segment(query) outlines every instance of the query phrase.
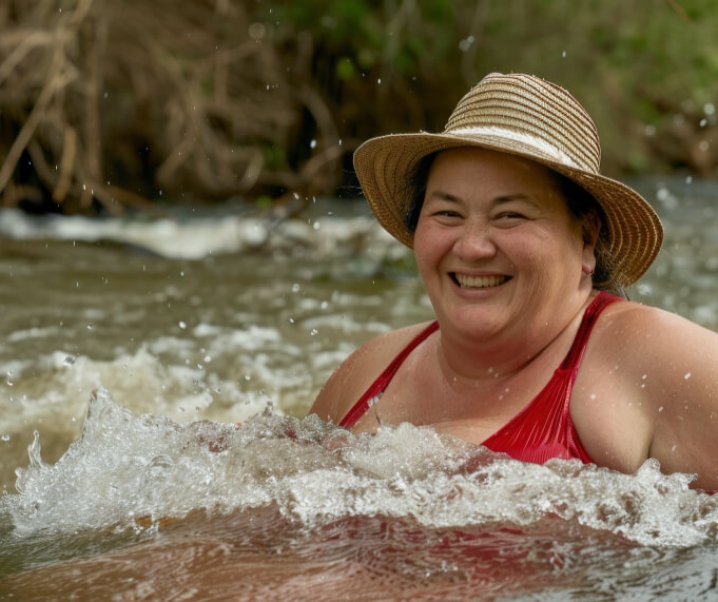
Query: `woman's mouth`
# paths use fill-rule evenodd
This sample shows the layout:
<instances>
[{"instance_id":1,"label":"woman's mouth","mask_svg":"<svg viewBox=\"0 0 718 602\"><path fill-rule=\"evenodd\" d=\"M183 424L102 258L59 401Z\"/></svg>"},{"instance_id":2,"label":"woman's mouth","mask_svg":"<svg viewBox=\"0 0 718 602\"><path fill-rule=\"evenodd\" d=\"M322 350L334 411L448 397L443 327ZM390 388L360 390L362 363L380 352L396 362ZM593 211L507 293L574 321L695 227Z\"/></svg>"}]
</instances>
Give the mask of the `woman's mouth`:
<instances>
[{"instance_id":1,"label":"woman's mouth","mask_svg":"<svg viewBox=\"0 0 718 602\"><path fill-rule=\"evenodd\" d=\"M501 275L481 276L472 276L456 273L451 273L450 275L455 282L462 288L472 288L476 289L496 287L504 283L509 280L509 277Z\"/></svg>"}]
</instances>

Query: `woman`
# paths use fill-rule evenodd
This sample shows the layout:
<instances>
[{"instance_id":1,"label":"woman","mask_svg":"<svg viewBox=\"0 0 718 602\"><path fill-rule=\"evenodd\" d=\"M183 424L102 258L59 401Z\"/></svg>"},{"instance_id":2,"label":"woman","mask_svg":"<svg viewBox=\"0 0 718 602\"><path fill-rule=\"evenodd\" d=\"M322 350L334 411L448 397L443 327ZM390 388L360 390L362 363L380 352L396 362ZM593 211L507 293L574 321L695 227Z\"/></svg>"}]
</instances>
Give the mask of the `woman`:
<instances>
[{"instance_id":1,"label":"woman","mask_svg":"<svg viewBox=\"0 0 718 602\"><path fill-rule=\"evenodd\" d=\"M381 424L396 425L405 422L427 426L526 461L542 463L551 458L575 458L628 473L636 471L647 458L657 458L664 472L696 473L695 487L718 490L718 335L675 315L625 300L618 294L646 271L660 250L663 227L650 205L634 190L599 174L600 145L594 124L580 104L564 89L533 76L490 74L458 103L442 135L424 133L384 136L367 141L355 153L355 167L370 206L384 228L415 251L418 268L436 315L436 321L400 329L371 340L345 360L324 386L310 412L359 432L373 432Z\"/></svg>"}]
</instances>

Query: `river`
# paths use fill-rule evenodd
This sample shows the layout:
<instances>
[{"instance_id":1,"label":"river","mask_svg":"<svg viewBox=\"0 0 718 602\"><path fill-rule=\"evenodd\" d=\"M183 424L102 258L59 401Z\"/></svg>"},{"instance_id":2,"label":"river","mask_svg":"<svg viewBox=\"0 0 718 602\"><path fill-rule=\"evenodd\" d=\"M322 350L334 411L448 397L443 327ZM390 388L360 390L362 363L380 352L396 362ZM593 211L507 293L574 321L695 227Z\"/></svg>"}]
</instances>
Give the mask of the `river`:
<instances>
[{"instance_id":1,"label":"river","mask_svg":"<svg viewBox=\"0 0 718 602\"><path fill-rule=\"evenodd\" d=\"M167 218L35 217L9 209L0 211L0 375L0 600L303 600L583 600L718 599L718 499L690 490L690 475L664 475L649 461L633 476L561 460L530 466L418 427L382 428L375 437L355 437L305 414L318 390L337 364L361 343L383 331L430 318L431 308L416 277L412 255L375 225L361 201L315 200L298 219L263 215L240 205L167 207ZM630 292L630 298L676 312L718 330L718 185L689 178L653 178L634 182L659 212L667 229L664 249L651 270Z\"/></svg>"}]
</instances>

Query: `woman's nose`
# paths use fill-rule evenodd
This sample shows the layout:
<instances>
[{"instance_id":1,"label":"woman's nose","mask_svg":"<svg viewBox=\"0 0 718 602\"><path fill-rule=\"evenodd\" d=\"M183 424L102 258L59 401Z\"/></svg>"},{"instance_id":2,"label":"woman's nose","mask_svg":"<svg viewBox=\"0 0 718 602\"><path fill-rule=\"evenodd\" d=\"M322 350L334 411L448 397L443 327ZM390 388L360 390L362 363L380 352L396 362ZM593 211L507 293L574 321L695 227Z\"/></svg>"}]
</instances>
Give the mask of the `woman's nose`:
<instances>
[{"instance_id":1,"label":"woman's nose","mask_svg":"<svg viewBox=\"0 0 718 602\"><path fill-rule=\"evenodd\" d=\"M492 239L488 225L482 220L478 220L468 219L464 224L456 241L454 247L454 252L463 259L469 261L492 257L496 252L496 247Z\"/></svg>"}]
</instances>

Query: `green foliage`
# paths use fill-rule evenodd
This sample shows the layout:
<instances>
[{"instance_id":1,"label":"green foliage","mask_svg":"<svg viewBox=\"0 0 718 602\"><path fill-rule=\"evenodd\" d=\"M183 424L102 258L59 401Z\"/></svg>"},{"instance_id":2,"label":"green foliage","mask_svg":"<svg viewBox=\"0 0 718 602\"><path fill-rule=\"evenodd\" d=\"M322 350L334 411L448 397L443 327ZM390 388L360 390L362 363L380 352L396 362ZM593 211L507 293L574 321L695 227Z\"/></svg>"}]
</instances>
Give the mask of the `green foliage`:
<instances>
[{"instance_id":1,"label":"green foliage","mask_svg":"<svg viewBox=\"0 0 718 602\"><path fill-rule=\"evenodd\" d=\"M356 75L357 71L352 60L348 57L342 57L337 63L336 71L338 76L341 80L348 81L353 79Z\"/></svg>"},{"instance_id":2,"label":"green foliage","mask_svg":"<svg viewBox=\"0 0 718 602\"><path fill-rule=\"evenodd\" d=\"M262 210L266 210L272 207L273 201L271 197L267 195L261 195L255 199L255 204L258 209Z\"/></svg>"},{"instance_id":3,"label":"green foliage","mask_svg":"<svg viewBox=\"0 0 718 602\"><path fill-rule=\"evenodd\" d=\"M0 66L6 81L0 97L0 157L8 157L0 174L0 204L15 206L36 198L52 210L81 211L94 206L113 212L118 204L137 206L156 189L169 195L221 199L241 194L265 200L292 191L304 197L357 189L351 174L350 153L366 138L395 131L441 130L458 99L485 74L496 71L533 73L568 88L594 117L602 140L604 172L611 174L688 168L706 176L718 175L718 126L714 108L718 103L718 15L714 0L277 0L171 0L64 3L61 15L54 0L8 0L10 9L0 12L0 32L19 43L0 45ZM64 82L58 91L38 109L39 94L53 82ZM26 127L31 112L41 120ZM18 132L31 133L15 145Z\"/></svg>"},{"instance_id":4,"label":"green foliage","mask_svg":"<svg viewBox=\"0 0 718 602\"><path fill-rule=\"evenodd\" d=\"M364 103L361 111L342 120L371 123L372 131L358 123L351 129L364 137L391 131L440 128L459 97L486 73L493 71L530 72L566 86L586 106L597 122L609 171L657 169L662 161L644 135L647 126L654 126L660 135L678 108L718 101L718 15L713 0L502 0L347 0L340 2L309 0L299 3L287 0L273 3L272 16L286 28L310 33L317 49L315 63L331 62L336 79L346 84L341 93L331 83L326 90L336 96L337 110L341 118L344 104L354 107L347 95L381 101Z\"/></svg>"}]
</instances>

